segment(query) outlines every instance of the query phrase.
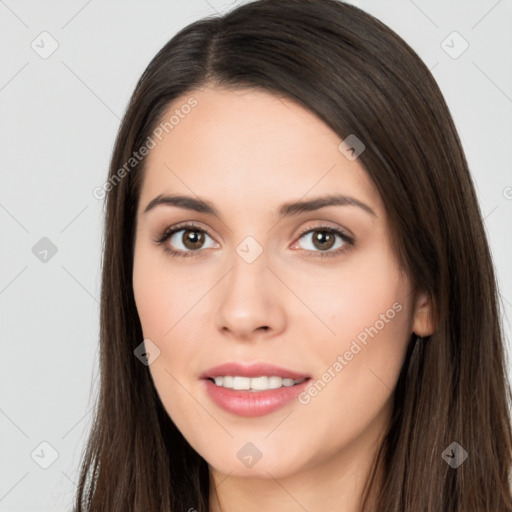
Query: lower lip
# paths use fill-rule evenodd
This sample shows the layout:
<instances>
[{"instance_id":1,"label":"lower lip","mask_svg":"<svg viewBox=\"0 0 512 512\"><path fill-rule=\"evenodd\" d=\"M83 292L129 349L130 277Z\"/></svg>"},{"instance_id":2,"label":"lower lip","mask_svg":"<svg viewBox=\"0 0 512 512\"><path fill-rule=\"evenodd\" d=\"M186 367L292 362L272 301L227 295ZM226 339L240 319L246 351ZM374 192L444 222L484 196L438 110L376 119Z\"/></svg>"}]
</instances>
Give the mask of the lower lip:
<instances>
[{"instance_id":1,"label":"lower lip","mask_svg":"<svg viewBox=\"0 0 512 512\"><path fill-rule=\"evenodd\" d=\"M301 383L291 386L262 391L234 390L218 386L209 379L203 379L205 383L207 392L210 397L218 406L231 413L247 417L254 417L266 415L284 406L290 402L305 389L310 379L307 379Z\"/></svg>"}]
</instances>

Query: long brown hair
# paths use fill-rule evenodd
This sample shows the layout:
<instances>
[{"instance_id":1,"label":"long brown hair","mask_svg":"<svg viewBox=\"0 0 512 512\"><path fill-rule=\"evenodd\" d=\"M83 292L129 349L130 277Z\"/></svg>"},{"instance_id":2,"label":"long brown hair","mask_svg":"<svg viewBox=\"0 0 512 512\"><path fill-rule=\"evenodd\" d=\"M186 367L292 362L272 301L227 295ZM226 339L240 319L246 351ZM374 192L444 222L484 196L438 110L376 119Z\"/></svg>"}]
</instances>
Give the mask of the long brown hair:
<instances>
[{"instance_id":1,"label":"long brown hair","mask_svg":"<svg viewBox=\"0 0 512 512\"><path fill-rule=\"evenodd\" d=\"M399 263L406 268L415 289L428 291L434 308L436 332L421 341L413 334L395 392L393 418L373 468L384 468L384 481L377 496L378 512L471 512L512 511L509 477L512 453L512 439L509 412L510 399L496 279L476 194L456 128L438 85L420 58L397 34L375 18L356 7L333 0L260 0L240 6L224 15L202 19L184 28L157 53L139 80L121 124L111 160L106 200L100 327L100 385L93 425L83 458L75 506L77 512L162 512L209 511L210 482L207 463L188 443L164 411L147 368L133 354L143 337L133 294L132 279L135 218L145 160L125 166L153 132L173 99L211 83L229 88L254 87L291 98L317 115L343 139L353 133L367 146L359 158L383 198ZM455 469L442 456L455 441L469 454L466 460ZM369 475L366 492L372 487L374 472Z\"/></svg>"}]
</instances>

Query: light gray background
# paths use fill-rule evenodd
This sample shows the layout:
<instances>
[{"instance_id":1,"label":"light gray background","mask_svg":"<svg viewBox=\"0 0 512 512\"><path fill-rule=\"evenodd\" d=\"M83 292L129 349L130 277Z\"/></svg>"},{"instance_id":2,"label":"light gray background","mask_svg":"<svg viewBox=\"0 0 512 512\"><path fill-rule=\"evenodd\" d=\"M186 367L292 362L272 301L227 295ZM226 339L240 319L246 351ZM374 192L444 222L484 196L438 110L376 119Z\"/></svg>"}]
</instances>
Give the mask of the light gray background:
<instances>
[{"instance_id":1,"label":"light gray background","mask_svg":"<svg viewBox=\"0 0 512 512\"><path fill-rule=\"evenodd\" d=\"M0 3L0 33L2 52L0 67L0 156L1 160L0 219L2 238L0 249L1 356L0 361L0 511L70 511L77 478L78 462L85 443L97 381L98 327L102 225L102 203L91 195L94 188L103 184L118 125L138 77L158 50L181 28L199 18L235 5L221 0L168 1L9 1ZM511 243L512 197L511 149L512 137L512 0L435 0L362 0L352 2L377 17L401 35L419 54L433 72L445 96L461 136L476 186L499 278L505 313L510 319L512 299ZM50 238L58 252L44 263L31 250L42 237ZM58 49L45 60L30 45L46 52L52 44L45 31L58 42ZM449 55L459 53L464 42L451 32L457 31L470 47L456 59ZM39 466L52 461L52 448L59 455L47 470ZM510 323L505 321L505 331L510 345Z\"/></svg>"}]
</instances>

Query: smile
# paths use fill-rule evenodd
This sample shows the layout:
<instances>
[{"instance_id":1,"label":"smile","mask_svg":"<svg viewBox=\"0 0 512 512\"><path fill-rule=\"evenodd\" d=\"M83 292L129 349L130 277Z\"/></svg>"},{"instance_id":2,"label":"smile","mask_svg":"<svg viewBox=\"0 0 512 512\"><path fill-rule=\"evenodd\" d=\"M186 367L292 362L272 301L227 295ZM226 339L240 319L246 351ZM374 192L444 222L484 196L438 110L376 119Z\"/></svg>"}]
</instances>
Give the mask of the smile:
<instances>
[{"instance_id":1,"label":"smile","mask_svg":"<svg viewBox=\"0 0 512 512\"><path fill-rule=\"evenodd\" d=\"M283 378L279 376L265 376L251 377L253 378L242 376L218 376L213 379L216 386L236 390L263 391L277 389L284 387L290 387L302 383L306 378L299 379Z\"/></svg>"},{"instance_id":2,"label":"smile","mask_svg":"<svg viewBox=\"0 0 512 512\"><path fill-rule=\"evenodd\" d=\"M222 376L215 379L222 379L222 385L217 385L213 378L202 379L206 393L210 400L219 407L228 412L238 416L249 417L256 417L269 414L291 403L306 387L311 379L306 378L296 382L292 379L277 377L280 382L272 377L258 377L252 378L233 376ZM229 381L231 377L234 385L243 386L244 389L229 388L224 386L224 379ZM253 379L257 388L265 386L264 390L251 388ZM271 389L271 385L277 386Z\"/></svg>"}]
</instances>

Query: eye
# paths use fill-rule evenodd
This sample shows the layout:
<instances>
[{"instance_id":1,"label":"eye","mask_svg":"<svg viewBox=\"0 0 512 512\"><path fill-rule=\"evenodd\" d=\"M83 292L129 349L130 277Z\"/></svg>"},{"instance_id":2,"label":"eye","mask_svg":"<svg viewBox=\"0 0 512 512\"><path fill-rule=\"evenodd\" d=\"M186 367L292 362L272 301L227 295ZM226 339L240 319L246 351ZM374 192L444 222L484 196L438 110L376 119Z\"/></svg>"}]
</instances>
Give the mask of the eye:
<instances>
[{"instance_id":1,"label":"eye","mask_svg":"<svg viewBox=\"0 0 512 512\"><path fill-rule=\"evenodd\" d=\"M193 224L187 224L185 225L177 226L166 229L155 242L161 245L165 244L164 250L170 253L174 256L191 256L202 249L215 246L215 243L205 230ZM204 244L207 236L213 243L205 247Z\"/></svg>"},{"instance_id":2,"label":"eye","mask_svg":"<svg viewBox=\"0 0 512 512\"><path fill-rule=\"evenodd\" d=\"M319 226L303 232L300 236L299 240L304 238L307 242L305 250L312 253L311 256L317 257L334 256L349 249L350 247L355 245L354 239L339 229L327 226ZM297 242L293 245L296 246Z\"/></svg>"},{"instance_id":3,"label":"eye","mask_svg":"<svg viewBox=\"0 0 512 512\"><path fill-rule=\"evenodd\" d=\"M160 245L164 245L164 250L174 256L187 257L201 254L201 249L215 247L215 243L208 233L203 229L191 223L187 224L168 228L154 241ZM299 237L299 240L304 238L310 246L304 249L310 256L317 257L335 256L348 250L351 246L355 246L355 242L353 238L340 230L329 226L319 226L303 232ZM209 246L204 245L207 238L211 241ZM297 242L291 247L295 248Z\"/></svg>"}]
</instances>

